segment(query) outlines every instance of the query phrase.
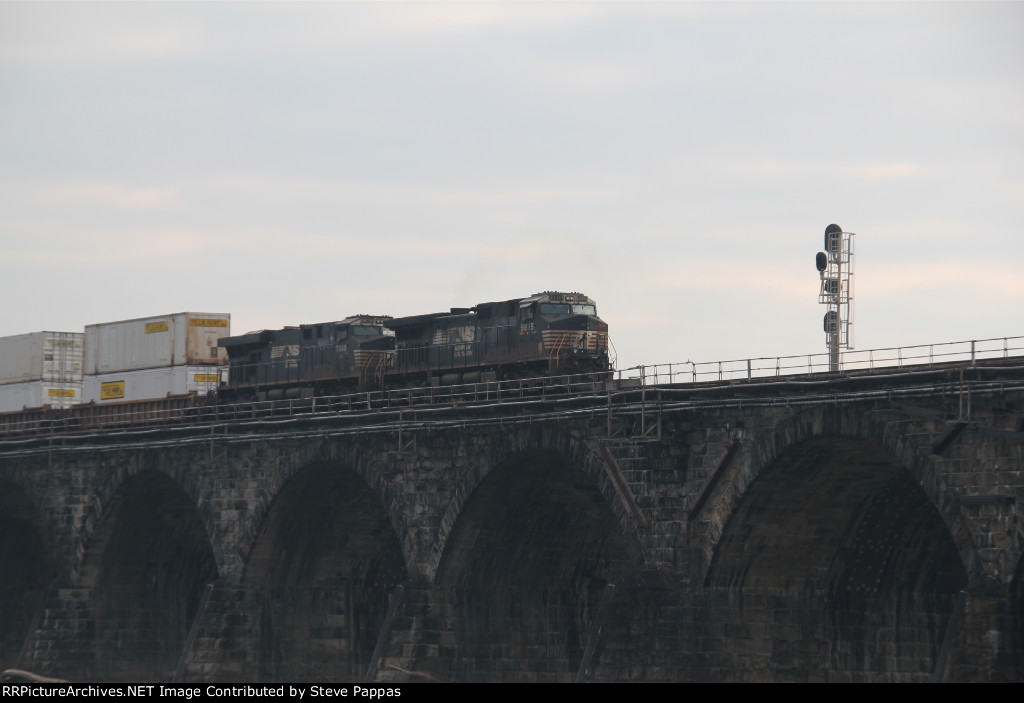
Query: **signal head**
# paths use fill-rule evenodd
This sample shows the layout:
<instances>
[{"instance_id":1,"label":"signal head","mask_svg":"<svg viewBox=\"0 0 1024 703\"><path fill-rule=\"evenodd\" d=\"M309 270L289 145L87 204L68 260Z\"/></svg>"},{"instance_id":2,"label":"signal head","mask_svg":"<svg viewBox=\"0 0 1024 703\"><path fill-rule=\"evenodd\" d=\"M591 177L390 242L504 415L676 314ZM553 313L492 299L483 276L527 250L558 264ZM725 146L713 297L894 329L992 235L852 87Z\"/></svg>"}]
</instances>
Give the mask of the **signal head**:
<instances>
[{"instance_id":1,"label":"signal head","mask_svg":"<svg viewBox=\"0 0 1024 703\"><path fill-rule=\"evenodd\" d=\"M824 248L831 253L833 247L830 246L830 241L837 237L841 236L843 230L838 224L831 224L826 227L824 237Z\"/></svg>"}]
</instances>

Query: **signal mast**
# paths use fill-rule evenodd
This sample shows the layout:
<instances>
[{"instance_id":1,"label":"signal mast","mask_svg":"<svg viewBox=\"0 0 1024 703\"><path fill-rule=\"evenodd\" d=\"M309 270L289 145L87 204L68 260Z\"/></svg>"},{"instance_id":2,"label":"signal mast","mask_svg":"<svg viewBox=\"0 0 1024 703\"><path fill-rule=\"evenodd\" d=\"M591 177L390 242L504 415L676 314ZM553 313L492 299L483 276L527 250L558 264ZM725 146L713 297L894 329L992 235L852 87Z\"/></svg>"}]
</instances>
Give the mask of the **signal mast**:
<instances>
[{"instance_id":1,"label":"signal mast","mask_svg":"<svg viewBox=\"0 0 1024 703\"><path fill-rule=\"evenodd\" d=\"M819 303L828 306L823 323L829 355L829 372L839 372L840 348L853 349L853 264L854 252L853 242L854 232L844 232L838 224L831 224L826 228L824 237L825 251L816 253L816 264L821 280Z\"/></svg>"}]
</instances>

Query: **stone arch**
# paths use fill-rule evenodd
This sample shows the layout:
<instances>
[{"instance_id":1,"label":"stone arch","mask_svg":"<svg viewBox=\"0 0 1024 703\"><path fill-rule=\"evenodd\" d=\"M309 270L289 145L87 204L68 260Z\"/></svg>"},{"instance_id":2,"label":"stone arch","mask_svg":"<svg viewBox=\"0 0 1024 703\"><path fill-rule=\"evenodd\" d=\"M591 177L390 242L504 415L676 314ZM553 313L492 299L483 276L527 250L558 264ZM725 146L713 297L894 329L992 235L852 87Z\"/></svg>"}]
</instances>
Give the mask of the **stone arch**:
<instances>
[{"instance_id":1,"label":"stone arch","mask_svg":"<svg viewBox=\"0 0 1024 703\"><path fill-rule=\"evenodd\" d=\"M391 495L385 476L387 466L381 460L376 449L349 436L327 440L284 442L265 444L258 443L241 450L235 450L226 466L233 474L249 476L257 497L247 499L248 511L231 545L238 571L233 574L235 580L240 578L250 558L252 550L263 532L274 502L281 491L294 477L313 467L331 465L359 476L372 491L392 522L392 527L401 544L407 570L411 573L415 570L415 553L409 542L405 517Z\"/></svg>"},{"instance_id":2,"label":"stone arch","mask_svg":"<svg viewBox=\"0 0 1024 703\"><path fill-rule=\"evenodd\" d=\"M630 535L630 548L636 561L643 561L642 547L635 534L635 528L617 499L607 478L603 464L590 445L573 434L547 425L534 427L519 428L516 432L506 432L487 435L488 453L469 466L453 489L451 497L441 512L439 528L426 571L428 578L433 579L445 551L448 539L463 511L478 487L494 469L515 461L517 456L540 452L559 457L569 465L575 466L599 492L618 521L623 532Z\"/></svg>"},{"instance_id":3,"label":"stone arch","mask_svg":"<svg viewBox=\"0 0 1024 703\"><path fill-rule=\"evenodd\" d=\"M980 576L982 568L969 528L953 505L954 496L946 491L934 471L929 470L927 458L922 456L917 445L886 421L894 419L891 413L865 412L865 408L844 406L822 407L798 413L778 424L771 433L760 433L758 440L743 446L733 464L734 468L718 494L713 509L706 510L708 527L702 545L704 564L698 568L698 578L705 580L725 529L750 487L785 454L804 443L823 438L852 441L863 447L873 447L881 452L878 460L904 469L914 480L945 523L951 539L972 581Z\"/></svg>"},{"instance_id":4,"label":"stone arch","mask_svg":"<svg viewBox=\"0 0 1024 703\"><path fill-rule=\"evenodd\" d=\"M0 479L0 602L3 606L3 616L0 625L0 668L16 668L26 638L29 634L33 623L41 613L46 588L55 572L49 528L43 513L24 488L15 483Z\"/></svg>"},{"instance_id":5,"label":"stone arch","mask_svg":"<svg viewBox=\"0 0 1024 703\"><path fill-rule=\"evenodd\" d=\"M439 678L480 681L574 680L602 600L611 585L639 566L639 547L622 531L621 518L602 490L585 446L565 436L551 435L546 442L532 442L522 434L493 456L494 465L479 468L467 482L473 489L459 507L457 523L450 528L434 577L433 607L450 621L448 661L434 662L433 674Z\"/></svg>"},{"instance_id":6,"label":"stone arch","mask_svg":"<svg viewBox=\"0 0 1024 703\"><path fill-rule=\"evenodd\" d=\"M255 622L255 681L281 681L361 680L370 663L373 649L395 587L407 579L406 561L389 515L381 504L378 494L361 473L340 462L320 458L290 473L275 493L250 553L240 584Z\"/></svg>"},{"instance_id":7,"label":"stone arch","mask_svg":"<svg viewBox=\"0 0 1024 703\"><path fill-rule=\"evenodd\" d=\"M98 453L94 455L86 454L68 461L68 470L74 472L84 471L96 480L80 509L81 515L72 538L72 561L70 565L69 578L71 584L82 584L85 561L95 549L93 542L102 523L110 513L112 505L121 500L119 496L136 476L144 473L161 474L194 507L213 551L217 572L222 573L229 569L230 549L215 538L221 534L222 505L208 499L212 492L211 481L216 479L205 472L196 470L196 466L209 466L206 448L193 445L183 445L179 447Z\"/></svg>"},{"instance_id":8,"label":"stone arch","mask_svg":"<svg viewBox=\"0 0 1024 703\"><path fill-rule=\"evenodd\" d=\"M921 681L930 678L953 610L955 597L969 582L962 555L948 524L905 461L861 433L840 434L843 424L825 416L820 424L810 422L784 428L751 453L768 459L747 476L717 542L704 582L710 598L717 601L712 611L736 635L721 642L736 662L720 675L726 679L741 676L777 680L863 680ZM750 625L769 614L777 628L757 631ZM734 653L745 648L758 654L743 661ZM734 639L751 640L738 648Z\"/></svg>"},{"instance_id":9,"label":"stone arch","mask_svg":"<svg viewBox=\"0 0 1024 703\"><path fill-rule=\"evenodd\" d=\"M168 680L173 673L206 586L217 578L217 569L211 544L197 506L178 483L162 471L146 470L129 475L107 502L91 536L90 543L82 562L80 578L94 625L93 642L86 631L84 646L93 662L76 675L96 680L141 681Z\"/></svg>"}]
</instances>

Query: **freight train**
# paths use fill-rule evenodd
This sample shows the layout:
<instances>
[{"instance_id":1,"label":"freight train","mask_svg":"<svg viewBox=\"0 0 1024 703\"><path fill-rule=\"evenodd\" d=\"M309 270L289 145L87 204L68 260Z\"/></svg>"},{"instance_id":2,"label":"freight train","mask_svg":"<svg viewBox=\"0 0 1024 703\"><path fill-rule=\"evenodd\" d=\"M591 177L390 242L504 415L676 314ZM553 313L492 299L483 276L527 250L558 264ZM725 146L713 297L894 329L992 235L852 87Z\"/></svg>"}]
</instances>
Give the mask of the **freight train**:
<instances>
[{"instance_id":1,"label":"freight train","mask_svg":"<svg viewBox=\"0 0 1024 703\"><path fill-rule=\"evenodd\" d=\"M277 400L410 385L439 386L559 373L599 373L609 370L608 327L597 315L595 301L582 294L547 291L525 298L478 304L471 308L456 308L446 312L397 318L373 315L356 315L340 321L261 331L219 340L228 357L227 379L219 391L222 399Z\"/></svg>"},{"instance_id":2,"label":"freight train","mask_svg":"<svg viewBox=\"0 0 1024 703\"><path fill-rule=\"evenodd\" d=\"M57 431L170 423L235 410L224 406L237 401L270 401L385 389L411 389L556 375L582 375L598 382L610 371L608 327L597 315L595 302L581 293L544 292L528 297L409 317L358 315L339 321L229 336L230 316L222 313L183 313L87 326L86 333L38 333L0 340L0 392L0 436L29 435ZM93 395L79 402L83 386ZM57 354L66 347L75 349L76 355Z\"/></svg>"}]
</instances>

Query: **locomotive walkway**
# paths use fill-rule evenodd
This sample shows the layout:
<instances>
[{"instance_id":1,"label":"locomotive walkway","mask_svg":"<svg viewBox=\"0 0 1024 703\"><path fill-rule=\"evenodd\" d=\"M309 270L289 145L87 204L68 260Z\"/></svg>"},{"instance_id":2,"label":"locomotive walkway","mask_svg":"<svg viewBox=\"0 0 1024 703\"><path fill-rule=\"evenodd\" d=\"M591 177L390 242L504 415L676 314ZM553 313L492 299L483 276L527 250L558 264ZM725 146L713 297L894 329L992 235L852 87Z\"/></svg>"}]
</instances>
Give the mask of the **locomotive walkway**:
<instances>
[{"instance_id":1,"label":"locomotive walkway","mask_svg":"<svg viewBox=\"0 0 1024 703\"><path fill-rule=\"evenodd\" d=\"M0 664L73 679L137 681L670 680L988 681L1024 679L1024 534L1020 500L1024 485L1024 338L1004 339L848 354L839 374L819 373L828 355L639 367L604 378L564 378L227 406L148 406L136 414L25 418L3 425L0 437L1 594L7 616L0 628Z\"/></svg>"}]
</instances>

